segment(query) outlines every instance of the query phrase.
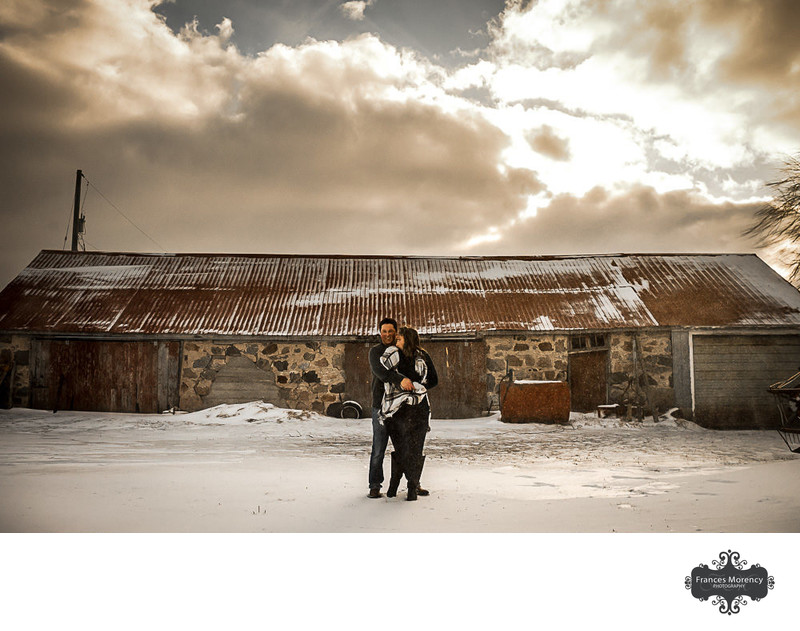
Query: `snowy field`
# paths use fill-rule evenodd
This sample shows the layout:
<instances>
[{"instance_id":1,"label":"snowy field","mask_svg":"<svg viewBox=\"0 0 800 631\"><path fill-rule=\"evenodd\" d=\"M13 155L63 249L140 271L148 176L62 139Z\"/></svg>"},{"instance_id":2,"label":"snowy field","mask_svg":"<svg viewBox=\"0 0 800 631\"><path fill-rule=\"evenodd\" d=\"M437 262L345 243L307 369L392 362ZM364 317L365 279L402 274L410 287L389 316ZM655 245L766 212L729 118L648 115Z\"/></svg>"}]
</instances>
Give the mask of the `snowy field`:
<instances>
[{"instance_id":1,"label":"snowy field","mask_svg":"<svg viewBox=\"0 0 800 631\"><path fill-rule=\"evenodd\" d=\"M427 458L422 480L432 495L406 503L404 483L396 498L367 499L367 467L371 441L370 420L343 420L256 403L221 406L189 414L146 415L13 409L0 411L0 524L2 532L227 533L521 532L538 533L670 532L755 533L800 531L800 456L792 454L775 431L713 431L668 416L638 424L573 413L569 425L504 424L496 416L462 420L434 420L426 444Z\"/></svg>"},{"instance_id":2,"label":"snowy field","mask_svg":"<svg viewBox=\"0 0 800 631\"><path fill-rule=\"evenodd\" d=\"M800 529L800 461L773 431L717 432L671 418L637 424L573 413L570 425L509 425L494 416L463 420L432 420L423 482L432 495L406 503L404 485L396 498L367 499L370 420L339 420L258 403L222 406L190 414L150 415L52 412L17 409L0 411L0 555L3 559L0 587L5 599L0 624L9 629L59 628L76 620L83 629L220 628L235 626L302 629L344 625L350 628L480 629L548 625L584 629L608 619L618 629L730 628L737 625L779 626L794 615L800 579L795 553ZM699 562L708 564L731 547L776 577L775 591L731 620L686 591L683 580Z\"/></svg>"}]
</instances>

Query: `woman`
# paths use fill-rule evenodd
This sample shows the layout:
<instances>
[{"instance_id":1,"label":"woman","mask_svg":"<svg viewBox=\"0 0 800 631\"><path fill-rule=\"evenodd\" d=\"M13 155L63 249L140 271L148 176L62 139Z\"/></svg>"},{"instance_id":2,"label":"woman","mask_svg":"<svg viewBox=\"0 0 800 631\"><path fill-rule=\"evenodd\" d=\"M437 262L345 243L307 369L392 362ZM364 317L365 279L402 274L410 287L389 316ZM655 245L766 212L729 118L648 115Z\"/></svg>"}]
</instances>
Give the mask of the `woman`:
<instances>
[{"instance_id":1,"label":"woman","mask_svg":"<svg viewBox=\"0 0 800 631\"><path fill-rule=\"evenodd\" d=\"M422 454L426 432L429 428L430 411L427 390L438 384L436 372L429 355L419 345L419 337L415 328L401 327L397 334L395 345L387 348L381 358L381 362L387 370L394 370L413 381L413 390L403 390L389 382L384 383L385 390L379 417L386 427L395 450L391 455L391 477L386 497L395 497L401 477L405 474L408 485L407 501L417 500L420 478L425 459Z\"/></svg>"}]
</instances>

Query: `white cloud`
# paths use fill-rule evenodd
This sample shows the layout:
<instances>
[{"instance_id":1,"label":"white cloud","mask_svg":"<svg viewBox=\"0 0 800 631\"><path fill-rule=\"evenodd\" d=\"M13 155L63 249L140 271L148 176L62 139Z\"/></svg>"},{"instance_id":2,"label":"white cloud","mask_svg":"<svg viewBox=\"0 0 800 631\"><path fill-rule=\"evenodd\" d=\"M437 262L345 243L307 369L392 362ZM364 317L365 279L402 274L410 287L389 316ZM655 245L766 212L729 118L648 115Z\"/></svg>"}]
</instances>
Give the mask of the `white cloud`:
<instances>
[{"instance_id":1,"label":"white cloud","mask_svg":"<svg viewBox=\"0 0 800 631\"><path fill-rule=\"evenodd\" d=\"M46 22L10 35L0 42L0 53L50 82L54 86L79 87L86 100L85 106L61 123L76 127L118 124L155 115L159 118L194 119L225 110L230 96L230 78L239 72L244 59L226 42L234 30L229 19L217 26L220 35L201 34L196 23L187 24L178 37L150 11L154 2L142 0L100 2L92 0L79 12L66 7L62 12L51 4ZM34 11L45 3L30 3Z\"/></svg>"},{"instance_id":2,"label":"white cloud","mask_svg":"<svg viewBox=\"0 0 800 631\"><path fill-rule=\"evenodd\" d=\"M339 5L339 10L348 18L352 20L359 21L364 20L364 13L367 7L372 6L376 0L351 0Z\"/></svg>"},{"instance_id":3,"label":"white cloud","mask_svg":"<svg viewBox=\"0 0 800 631\"><path fill-rule=\"evenodd\" d=\"M510 3L503 15L502 23L493 29L494 40L493 46L503 56L511 57L527 65L534 65L542 60L544 52L559 54L571 53L579 55L589 53L598 37L603 37L612 31L612 25L606 20L600 18L588 8L583 0L540 0L523 10L520 3Z\"/></svg>"},{"instance_id":4,"label":"white cloud","mask_svg":"<svg viewBox=\"0 0 800 631\"><path fill-rule=\"evenodd\" d=\"M543 119L547 110L567 113L559 123L547 122L569 142L573 172L584 172L570 190L564 178L551 179L543 169L540 173L551 189L580 195L595 185L609 185L612 181L678 183L685 188L688 179L657 171L655 159L681 164L686 173L749 166L759 157L790 145L785 136L776 148L776 133L770 132L756 104L764 97L757 87L720 82L718 67L721 59L731 52L736 38L688 15L687 58L680 76L661 78L654 75L654 57L642 54L636 34L647 5L638 12L619 2L591 3L578 0L562 1L544 0L523 9L521 3L510 4L493 33L491 68L484 61L455 73L448 87L487 85L498 104L492 120L516 139L532 128L531 118ZM541 169L541 161L518 140L508 154L515 164ZM792 133L795 143L800 142L796 127ZM520 106L526 114L521 114L512 104ZM558 169L555 164L543 168Z\"/></svg>"},{"instance_id":5,"label":"white cloud","mask_svg":"<svg viewBox=\"0 0 800 631\"><path fill-rule=\"evenodd\" d=\"M501 235L496 226L491 226L485 233L471 237L461 246L465 249L469 249L481 244L499 241L501 239Z\"/></svg>"},{"instance_id":6,"label":"white cloud","mask_svg":"<svg viewBox=\"0 0 800 631\"><path fill-rule=\"evenodd\" d=\"M229 18L225 17L220 24L216 25L215 29L219 32L219 37L221 42L224 43L228 42L234 34L234 30L232 22Z\"/></svg>"},{"instance_id":7,"label":"white cloud","mask_svg":"<svg viewBox=\"0 0 800 631\"><path fill-rule=\"evenodd\" d=\"M443 87L448 90L458 91L465 90L476 87L482 87L486 85L489 79L495 72L495 65L487 60L481 60L477 62L457 69L446 76L443 83Z\"/></svg>"},{"instance_id":8,"label":"white cloud","mask_svg":"<svg viewBox=\"0 0 800 631\"><path fill-rule=\"evenodd\" d=\"M492 26L491 57L463 68L451 76L444 86L455 91L486 86L497 103L484 114L513 140L502 156L507 164L536 171L547 192L533 197L519 219L500 224L488 240L483 233L468 242L472 249L548 246L559 240L519 239L521 234L550 234L556 215L543 209L566 207L563 200L581 200L571 206L576 222L581 214L603 207L608 221L587 231L614 234L620 250L637 250L623 243L634 238L634 231L622 226L625 212L630 213L637 231L648 229L638 205L660 207L659 234L672 234L669 247L679 243L714 246L697 235L701 227L713 225L721 233L715 247L746 243L739 236L744 214L765 200L757 189L770 158L800 145L797 122L764 111L760 104L773 105L760 85L723 80L722 67L741 42L729 21L714 22L699 5L672 3L667 7L613 0L602 2L542 0L535 3L510 2L501 19ZM544 129L565 151L547 151L530 140ZM668 222L682 223L691 214L691 228L666 229ZM714 214L710 223L696 219L702 213ZM670 202L649 202L651 196L669 198ZM730 207L738 210L724 228ZM650 192L643 196L629 193L643 188ZM601 200L592 192L605 191ZM619 201L606 204L607 196Z\"/></svg>"}]
</instances>

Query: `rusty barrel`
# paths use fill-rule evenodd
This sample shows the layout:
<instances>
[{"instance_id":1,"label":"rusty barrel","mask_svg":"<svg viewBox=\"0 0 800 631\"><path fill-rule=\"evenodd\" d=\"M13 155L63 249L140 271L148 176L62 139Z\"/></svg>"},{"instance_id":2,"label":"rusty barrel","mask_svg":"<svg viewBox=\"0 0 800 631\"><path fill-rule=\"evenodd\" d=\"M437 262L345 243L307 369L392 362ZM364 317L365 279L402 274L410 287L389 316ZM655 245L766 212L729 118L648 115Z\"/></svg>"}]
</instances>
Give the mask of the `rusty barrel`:
<instances>
[{"instance_id":1,"label":"rusty barrel","mask_svg":"<svg viewBox=\"0 0 800 631\"><path fill-rule=\"evenodd\" d=\"M505 381L500 384L500 401L501 421L512 423L565 423L569 421L571 401L569 383L564 381L532 381L525 380L511 382Z\"/></svg>"}]
</instances>

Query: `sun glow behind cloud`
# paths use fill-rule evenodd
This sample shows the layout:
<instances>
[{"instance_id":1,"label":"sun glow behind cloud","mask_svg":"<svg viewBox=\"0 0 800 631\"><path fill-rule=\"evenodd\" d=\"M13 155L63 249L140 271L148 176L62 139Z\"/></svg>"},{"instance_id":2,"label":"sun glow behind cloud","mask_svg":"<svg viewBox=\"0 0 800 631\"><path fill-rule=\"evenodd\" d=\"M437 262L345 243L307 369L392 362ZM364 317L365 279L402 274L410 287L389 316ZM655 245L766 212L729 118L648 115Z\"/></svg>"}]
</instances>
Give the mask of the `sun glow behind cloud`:
<instances>
[{"instance_id":1,"label":"sun glow behind cloud","mask_svg":"<svg viewBox=\"0 0 800 631\"><path fill-rule=\"evenodd\" d=\"M491 63L484 60L460 70L452 77L453 86L485 86L496 102L487 116L511 138L511 146L502 154L508 164L535 170L553 198L563 194L578 198L599 187L619 197L644 184L660 195L683 190L712 204L760 204L766 200L762 180L733 178L731 171L744 172L778 154L795 151L798 140L797 128L780 140L774 134L775 124L758 111L758 103L765 101L761 86L721 80L721 65L733 54L739 42L731 33L731 24L705 20L690 3L665 2L663 15L646 3L605 2L600 12L590 2L543 0L524 10L521 3L510 3L501 21L494 26ZM642 54L643 39L666 22L674 23L679 43L670 42L652 55ZM569 159L558 161L530 140L536 129L545 128L568 149ZM524 219L538 214L527 210L520 215ZM674 54L671 65L663 60ZM478 238L473 245L486 243Z\"/></svg>"}]
</instances>

